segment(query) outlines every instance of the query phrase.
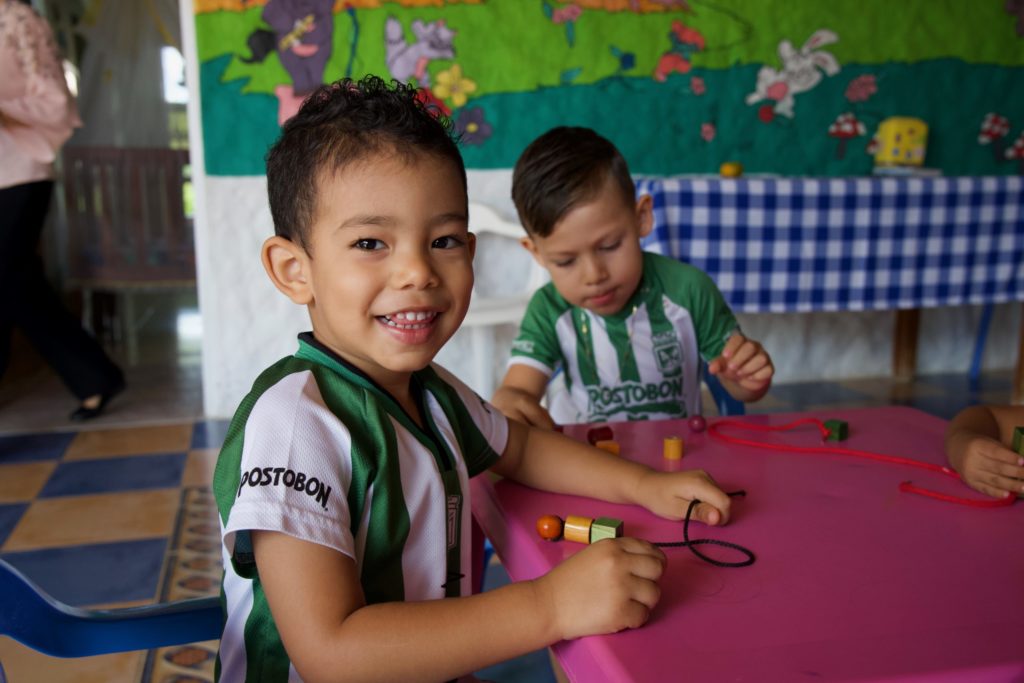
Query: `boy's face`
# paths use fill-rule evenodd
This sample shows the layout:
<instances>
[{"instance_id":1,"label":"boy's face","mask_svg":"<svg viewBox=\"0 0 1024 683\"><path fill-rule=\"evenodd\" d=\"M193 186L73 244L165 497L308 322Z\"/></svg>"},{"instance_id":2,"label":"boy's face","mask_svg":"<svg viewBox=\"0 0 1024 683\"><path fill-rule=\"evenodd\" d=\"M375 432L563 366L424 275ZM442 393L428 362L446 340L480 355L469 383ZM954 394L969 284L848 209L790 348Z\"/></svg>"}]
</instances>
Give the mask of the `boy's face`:
<instances>
[{"instance_id":1,"label":"boy's face","mask_svg":"<svg viewBox=\"0 0 1024 683\"><path fill-rule=\"evenodd\" d=\"M626 201L610 177L600 192L591 201L580 204L565 214L548 237L531 236L523 239L522 243L549 273L558 292L570 303L602 315L614 314L623 308L639 285L643 271L640 238L649 233L652 226L651 197L644 195L635 204Z\"/></svg>"},{"instance_id":2,"label":"boy's face","mask_svg":"<svg viewBox=\"0 0 1024 683\"><path fill-rule=\"evenodd\" d=\"M469 305L473 279L472 261L476 239L468 232L466 191L454 164L424 155L410 159L377 155L320 179L317 216L311 231L311 248L307 267L311 300L308 305L316 338L385 387L407 385L409 372L424 368L461 324Z\"/></svg>"}]
</instances>

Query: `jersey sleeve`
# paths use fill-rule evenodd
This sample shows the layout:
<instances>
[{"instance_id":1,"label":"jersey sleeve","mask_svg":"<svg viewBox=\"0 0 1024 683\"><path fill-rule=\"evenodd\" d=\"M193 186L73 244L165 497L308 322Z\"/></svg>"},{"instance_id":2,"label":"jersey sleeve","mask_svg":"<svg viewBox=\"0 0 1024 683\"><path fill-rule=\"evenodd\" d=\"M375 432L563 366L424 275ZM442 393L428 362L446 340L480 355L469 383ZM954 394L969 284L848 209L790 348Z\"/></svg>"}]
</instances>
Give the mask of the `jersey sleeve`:
<instances>
[{"instance_id":1,"label":"jersey sleeve","mask_svg":"<svg viewBox=\"0 0 1024 683\"><path fill-rule=\"evenodd\" d=\"M697 268L693 268L692 307L695 329L697 334L699 351L703 359L709 362L720 355L729 337L738 330L738 322L721 292L710 276Z\"/></svg>"},{"instance_id":2,"label":"jersey sleeve","mask_svg":"<svg viewBox=\"0 0 1024 683\"><path fill-rule=\"evenodd\" d=\"M314 374L306 371L287 375L261 394L254 404L234 445L226 445L220 458L235 459L237 487L223 525L223 541L236 570L242 575L251 570L253 563L250 533L255 530L278 531L302 540L326 546L355 558L355 550L347 498L352 473L350 432L324 404Z\"/></svg>"},{"instance_id":3,"label":"jersey sleeve","mask_svg":"<svg viewBox=\"0 0 1024 683\"><path fill-rule=\"evenodd\" d=\"M437 365L432 365L433 370L448 392L437 392L437 399L445 403L445 411L456 430L456 435L469 476L480 474L494 465L506 448L509 433L508 420L502 413L447 370Z\"/></svg>"},{"instance_id":4,"label":"jersey sleeve","mask_svg":"<svg viewBox=\"0 0 1024 683\"><path fill-rule=\"evenodd\" d=\"M553 285L549 283L535 292L530 301L521 323L519 333L512 346L509 362L509 366L516 364L524 364L535 368L550 378L562 362L562 357L555 325L563 306L559 306L558 298Z\"/></svg>"}]
</instances>

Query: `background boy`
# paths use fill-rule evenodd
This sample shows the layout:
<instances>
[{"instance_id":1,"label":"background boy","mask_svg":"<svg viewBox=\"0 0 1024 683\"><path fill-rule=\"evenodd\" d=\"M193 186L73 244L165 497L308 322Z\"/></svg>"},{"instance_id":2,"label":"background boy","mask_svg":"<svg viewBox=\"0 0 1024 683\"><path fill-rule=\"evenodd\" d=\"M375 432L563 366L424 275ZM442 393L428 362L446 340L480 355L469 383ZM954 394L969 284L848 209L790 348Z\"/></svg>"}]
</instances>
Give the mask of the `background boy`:
<instances>
[{"instance_id":1,"label":"background boy","mask_svg":"<svg viewBox=\"0 0 1024 683\"><path fill-rule=\"evenodd\" d=\"M492 402L507 415L536 426L552 428L552 418L540 404L552 375L561 367L576 414L574 422L584 422L677 417L700 414L700 358L734 398L747 402L759 400L768 390L774 370L768 353L755 341L746 338L713 281L697 268L641 250L640 241L653 227L651 196L635 197L635 186L624 158L612 143L588 128L557 127L531 143L518 160L513 173L512 196L526 233L522 243L553 279L532 298L513 347L508 371Z\"/></svg>"},{"instance_id":2,"label":"background boy","mask_svg":"<svg viewBox=\"0 0 1024 683\"><path fill-rule=\"evenodd\" d=\"M546 576L466 598L470 577L468 477L487 469L538 488L640 505L671 519L683 519L690 499L701 498L695 516L712 525L728 521L729 499L704 472L660 473L550 432L509 421L431 360L463 320L471 297L474 238L468 231L466 179L463 163L445 125L418 103L414 89L369 77L357 83L346 80L314 91L267 156L268 190L276 235L264 242L262 264L278 290L308 309L314 331L300 336L299 351L263 372L235 415L217 464L213 485L223 526L225 626L216 668L219 680L441 681L566 639L642 625L657 601L665 554L644 541L627 537L586 546Z\"/></svg>"},{"instance_id":3,"label":"background boy","mask_svg":"<svg viewBox=\"0 0 1024 683\"><path fill-rule=\"evenodd\" d=\"M1017 428L1024 429L1024 406L1002 405L978 405L963 409L949 423L945 437L945 449L950 463L969 486L992 497L1024 496L1024 454L1014 450L1021 447L1019 441L1014 447L1014 433Z\"/></svg>"}]
</instances>

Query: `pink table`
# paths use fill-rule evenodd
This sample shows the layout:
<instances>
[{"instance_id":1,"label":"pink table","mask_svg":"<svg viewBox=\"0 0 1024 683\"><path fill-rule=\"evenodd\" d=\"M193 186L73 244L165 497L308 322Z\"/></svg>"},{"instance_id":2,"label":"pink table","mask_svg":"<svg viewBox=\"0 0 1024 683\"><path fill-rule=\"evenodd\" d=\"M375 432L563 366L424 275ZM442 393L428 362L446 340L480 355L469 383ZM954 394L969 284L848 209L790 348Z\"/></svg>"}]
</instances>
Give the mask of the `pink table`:
<instances>
[{"instance_id":1,"label":"pink table","mask_svg":"<svg viewBox=\"0 0 1024 683\"><path fill-rule=\"evenodd\" d=\"M898 492L898 483L906 478L926 487L970 497L970 489L937 473L846 456L781 452L731 445L690 431L684 421L612 424L624 455L664 470L661 439L674 433L686 439L685 467L706 469L725 490L746 489L748 497L734 499L732 523L720 529L691 524L690 539L708 537L739 543L756 553L757 563L747 568L719 568L698 560L686 547L665 549L670 561L662 581L663 599L644 628L556 644L553 649L571 679L577 681L771 681L796 680L889 681L1024 681L1024 502L1000 509L971 508ZM681 525L654 517L640 508L544 493L506 481L494 484L479 476L473 483L473 511L513 580L535 578L583 547L572 542L544 542L537 537L533 527L540 514L608 516L624 519L626 534L654 541L681 540ZM782 424L806 416L847 420L851 435L841 446L941 463L944 421L911 408L891 407L798 414L754 415L739 419L757 424ZM812 426L779 436L736 430L737 436L809 446L822 443ZM722 559L742 559L738 553L702 545L708 555L720 550ZM582 441L587 427L575 425L565 431Z\"/></svg>"}]
</instances>

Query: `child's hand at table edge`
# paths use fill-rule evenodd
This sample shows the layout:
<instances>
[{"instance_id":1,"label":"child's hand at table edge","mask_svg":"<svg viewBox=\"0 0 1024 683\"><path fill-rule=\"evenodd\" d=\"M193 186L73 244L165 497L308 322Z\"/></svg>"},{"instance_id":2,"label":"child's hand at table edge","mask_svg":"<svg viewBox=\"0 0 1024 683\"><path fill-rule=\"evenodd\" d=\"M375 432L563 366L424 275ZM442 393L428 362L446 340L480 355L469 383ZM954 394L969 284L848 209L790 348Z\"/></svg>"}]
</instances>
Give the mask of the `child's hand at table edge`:
<instances>
[{"instance_id":1,"label":"child's hand at table edge","mask_svg":"<svg viewBox=\"0 0 1024 683\"><path fill-rule=\"evenodd\" d=\"M731 499L704 470L695 469L676 472L661 472L652 470L639 477L637 485L636 502L655 514L670 520L681 520L685 518L690 502L695 498L701 501L694 509L691 518L712 526L727 524L729 519Z\"/></svg>"},{"instance_id":2,"label":"child's hand at table edge","mask_svg":"<svg viewBox=\"0 0 1024 683\"><path fill-rule=\"evenodd\" d=\"M1004 498L1008 495L1021 496L1024 483L1024 469L1021 465L1021 457L995 439L981 435L969 435L963 447L963 456L960 475L964 482L977 491L996 498Z\"/></svg>"},{"instance_id":3,"label":"child's hand at table edge","mask_svg":"<svg viewBox=\"0 0 1024 683\"><path fill-rule=\"evenodd\" d=\"M727 383L732 383L749 395L737 396L731 391L735 398L745 401L755 400L765 393L770 385L774 372L774 367L770 357L761 344L737 332L728 339L720 356L709 362L707 371Z\"/></svg>"},{"instance_id":4,"label":"child's hand at table edge","mask_svg":"<svg viewBox=\"0 0 1024 683\"><path fill-rule=\"evenodd\" d=\"M614 633L627 628L636 628L645 624L662 594L658 582L668 561L663 551L642 539L625 537L602 540L582 548L535 582L540 605L548 610L555 633L560 639L571 639L590 635Z\"/></svg>"}]
</instances>

